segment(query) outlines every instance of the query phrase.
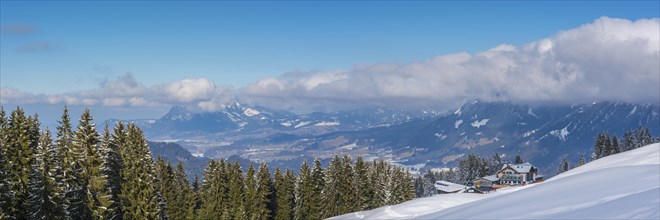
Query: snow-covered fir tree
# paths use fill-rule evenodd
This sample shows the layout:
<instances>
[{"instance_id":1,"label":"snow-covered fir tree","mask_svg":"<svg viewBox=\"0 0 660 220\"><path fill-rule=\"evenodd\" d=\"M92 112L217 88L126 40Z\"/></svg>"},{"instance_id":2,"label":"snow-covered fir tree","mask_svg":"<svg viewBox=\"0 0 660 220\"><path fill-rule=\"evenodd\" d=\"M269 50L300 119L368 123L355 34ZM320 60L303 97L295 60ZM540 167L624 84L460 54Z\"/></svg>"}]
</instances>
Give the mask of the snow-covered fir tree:
<instances>
[{"instance_id":1,"label":"snow-covered fir tree","mask_svg":"<svg viewBox=\"0 0 660 220\"><path fill-rule=\"evenodd\" d=\"M361 156L357 156L354 170L355 174L353 183L355 194L355 204L353 204L357 209L361 210L370 209L371 207L371 199L373 198L374 192L373 188L369 181L369 163L365 162Z\"/></svg>"},{"instance_id":2,"label":"snow-covered fir tree","mask_svg":"<svg viewBox=\"0 0 660 220\"><path fill-rule=\"evenodd\" d=\"M9 136L10 128L6 113L3 107L0 107L0 144L0 161L6 161L0 164L0 219L15 219L16 217L17 209L16 211L17 203L15 193L13 190L13 184L10 178L13 176L12 171L13 162L11 159L13 149L10 148L8 136Z\"/></svg>"},{"instance_id":3,"label":"snow-covered fir tree","mask_svg":"<svg viewBox=\"0 0 660 220\"><path fill-rule=\"evenodd\" d=\"M13 193L14 197L11 201L14 207L7 212L8 217L19 219L27 219L29 207L28 188L28 179L33 158L34 143L33 128L34 124L31 118L26 117L22 109L18 107L11 114L8 122L9 126L5 145L7 154L7 159L9 160L8 169L9 178L11 189L9 190Z\"/></svg>"},{"instance_id":4,"label":"snow-covered fir tree","mask_svg":"<svg viewBox=\"0 0 660 220\"><path fill-rule=\"evenodd\" d=\"M295 198L294 205L295 203L294 211L294 215L293 219L299 220L306 219L310 219L310 213L312 209L311 203L313 195L313 190L314 186L311 177L311 171L309 165L305 159L302 164L298 175L296 179L295 192Z\"/></svg>"},{"instance_id":5,"label":"snow-covered fir tree","mask_svg":"<svg viewBox=\"0 0 660 220\"><path fill-rule=\"evenodd\" d=\"M569 169L570 171L570 167L568 159L566 155L564 155L561 160L560 165L559 163L558 174L568 171Z\"/></svg>"},{"instance_id":6,"label":"snow-covered fir tree","mask_svg":"<svg viewBox=\"0 0 660 220\"><path fill-rule=\"evenodd\" d=\"M51 165L49 160L53 155L49 153L52 145L52 139L49 131L47 129L41 134L38 146L35 150L34 159L32 163L31 172L29 179L29 206L30 204L29 215L29 219L64 219L66 216L66 210L62 203L62 195L59 194L55 180L50 174L51 169Z\"/></svg>"}]
</instances>

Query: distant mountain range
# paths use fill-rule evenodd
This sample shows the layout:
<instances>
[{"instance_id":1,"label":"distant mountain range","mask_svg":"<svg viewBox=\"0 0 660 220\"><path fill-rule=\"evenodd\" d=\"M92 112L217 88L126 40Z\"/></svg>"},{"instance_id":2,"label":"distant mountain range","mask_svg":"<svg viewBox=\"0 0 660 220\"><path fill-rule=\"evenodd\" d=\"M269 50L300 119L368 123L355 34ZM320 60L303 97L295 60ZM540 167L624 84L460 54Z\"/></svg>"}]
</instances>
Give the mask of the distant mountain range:
<instances>
[{"instance_id":1,"label":"distant mountain range","mask_svg":"<svg viewBox=\"0 0 660 220\"><path fill-rule=\"evenodd\" d=\"M368 159L384 159L418 169L423 168L453 167L459 158L470 153L490 157L496 153L502 154L511 161L516 154L542 168L541 173L555 175L560 156L567 155L571 161L576 161L580 152L587 156L591 151L596 134L603 131L621 135L624 131L642 126L649 128L655 137L660 131L660 111L658 105L603 102L588 104L566 105L530 106L505 103L491 103L474 101L448 112L395 110L382 108L367 108L350 111L342 111L326 113L297 114L235 103L218 112L193 112L176 105L161 119L139 120L130 121L141 126L151 141L174 142L182 145L194 155L212 158L237 156L251 160L264 160L279 166L298 168L301 160L317 158L326 159L335 154L363 155Z\"/></svg>"}]
</instances>

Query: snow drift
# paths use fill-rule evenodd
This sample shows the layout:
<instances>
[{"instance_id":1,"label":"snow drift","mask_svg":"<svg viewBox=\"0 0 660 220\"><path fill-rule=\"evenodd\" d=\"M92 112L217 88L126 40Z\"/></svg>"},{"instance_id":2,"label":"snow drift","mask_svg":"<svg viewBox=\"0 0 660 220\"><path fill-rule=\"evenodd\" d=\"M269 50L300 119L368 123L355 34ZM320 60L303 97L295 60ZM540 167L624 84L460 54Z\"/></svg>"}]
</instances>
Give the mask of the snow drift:
<instances>
[{"instance_id":1,"label":"snow drift","mask_svg":"<svg viewBox=\"0 0 660 220\"><path fill-rule=\"evenodd\" d=\"M490 194L449 194L417 199L397 205L383 207L367 211L346 214L332 219L523 219L660 219L660 144L656 143L644 147L599 159L556 176L542 183L519 187L509 187Z\"/></svg>"}]
</instances>

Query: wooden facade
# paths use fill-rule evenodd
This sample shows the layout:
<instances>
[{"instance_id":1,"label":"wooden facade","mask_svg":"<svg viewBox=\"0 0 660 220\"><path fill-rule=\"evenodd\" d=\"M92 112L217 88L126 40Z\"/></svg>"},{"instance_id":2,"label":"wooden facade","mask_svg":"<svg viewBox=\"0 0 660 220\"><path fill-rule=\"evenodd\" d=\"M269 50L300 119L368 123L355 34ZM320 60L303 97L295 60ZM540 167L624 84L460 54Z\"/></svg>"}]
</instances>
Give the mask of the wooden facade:
<instances>
[{"instance_id":1,"label":"wooden facade","mask_svg":"<svg viewBox=\"0 0 660 220\"><path fill-rule=\"evenodd\" d=\"M518 164L514 165L508 164L504 165L502 169L496 173L500 184L515 185L534 182L538 173L538 169L532 165L528 163L524 163L522 164Z\"/></svg>"},{"instance_id":2,"label":"wooden facade","mask_svg":"<svg viewBox=\"0 0 660 220\"><path fill-rule=\"evenodd\" d=\"M494 186L498 184L500 182L497 180L487 179L483 177L473 181L473 186L478 189L482 191L491 191L494 187Z\"/></svg>"}]
</instances>

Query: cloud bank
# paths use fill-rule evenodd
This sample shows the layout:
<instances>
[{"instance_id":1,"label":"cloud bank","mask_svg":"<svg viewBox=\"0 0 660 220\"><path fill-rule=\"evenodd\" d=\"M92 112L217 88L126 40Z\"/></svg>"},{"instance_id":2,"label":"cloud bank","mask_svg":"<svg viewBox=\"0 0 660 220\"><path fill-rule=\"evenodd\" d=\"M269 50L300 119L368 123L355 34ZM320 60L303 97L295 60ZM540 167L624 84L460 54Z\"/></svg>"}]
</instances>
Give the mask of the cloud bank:
<instances>
[{"instance_id":1,"label":"cloud bank","mask_svg":"<svg viewBox=\"0 0 660 220\"><path fill-rule=\"evenodd\" d=\"M271 77L262 79L240 90L240 94L255 102L290 107L282 100L288 100L294 105L305 103L313 104L327 102L335 104L350 103L373 103L389 105L400 105L426 103L452 103L470 99L477 99L489 101L534 102L584 102L599 101L658 102L660 94L660 29L660 19L645 19L633 21L603 17L593 22L571 30L561 31L554 36L518 46L504 44L483 52L474 54L460 53L437 56L424 61L404 64L391 64L387 63L355 66L349 70L313 73L294 79Z\"/></svg>"},{"instance_id":2,"label":"cloud bank","mask_svg":"<svg viewBox=\"0 0 660 220\"><path fill-rule=\"evenodd\" d=\"M438 56L423 61L401 64L393 63L359 64L350 69L305 73L287 74L277 77L267 77L238 89L228 86L217 86L213 81L203 78L188 78L175 82L147 87L136 81L130 73L116 80L102 83L98 89L59 95L37 95L5 87L0 90L2 103L36 103L101 105L106 106L151 106L180 104L197 107L203 110L210 111L221 109L223 105L237 98L245 102L277 108L294 110L299 109L329 110L367 105L381 105L395 107L427 107L453 105L466 100L505 101L520 103L534 103L543 102L566 103L601 101L647 102L660 103L660 19L642 19L635 21L603 17L591 23L569 30L562 31L550 37L522 45L503 44L477 54L459 53Z\"/></svg>"},{"instance_id":3,"label":"cloud bank","mask_svg":"<svg viewBox=\"0 0 660 220\"><path fill-rule=\"evenodd\" d=\"M203 78L188 78L175 82L155 85L148 87L136 81L131 73L126 73L125 75L114 80L101 82L98 89L77 92L57 95L34 94L6 87L0 88L1 99L0 100L3 104L47 104L74 105L120 107L124 106L145 107L160 107L174 105L183 105L191 107L196 107L205 111L215 111L222 107L223 104L235 99L234 88L229 86L216 86L213 81Z\"/></svg>"}]
</instances>

